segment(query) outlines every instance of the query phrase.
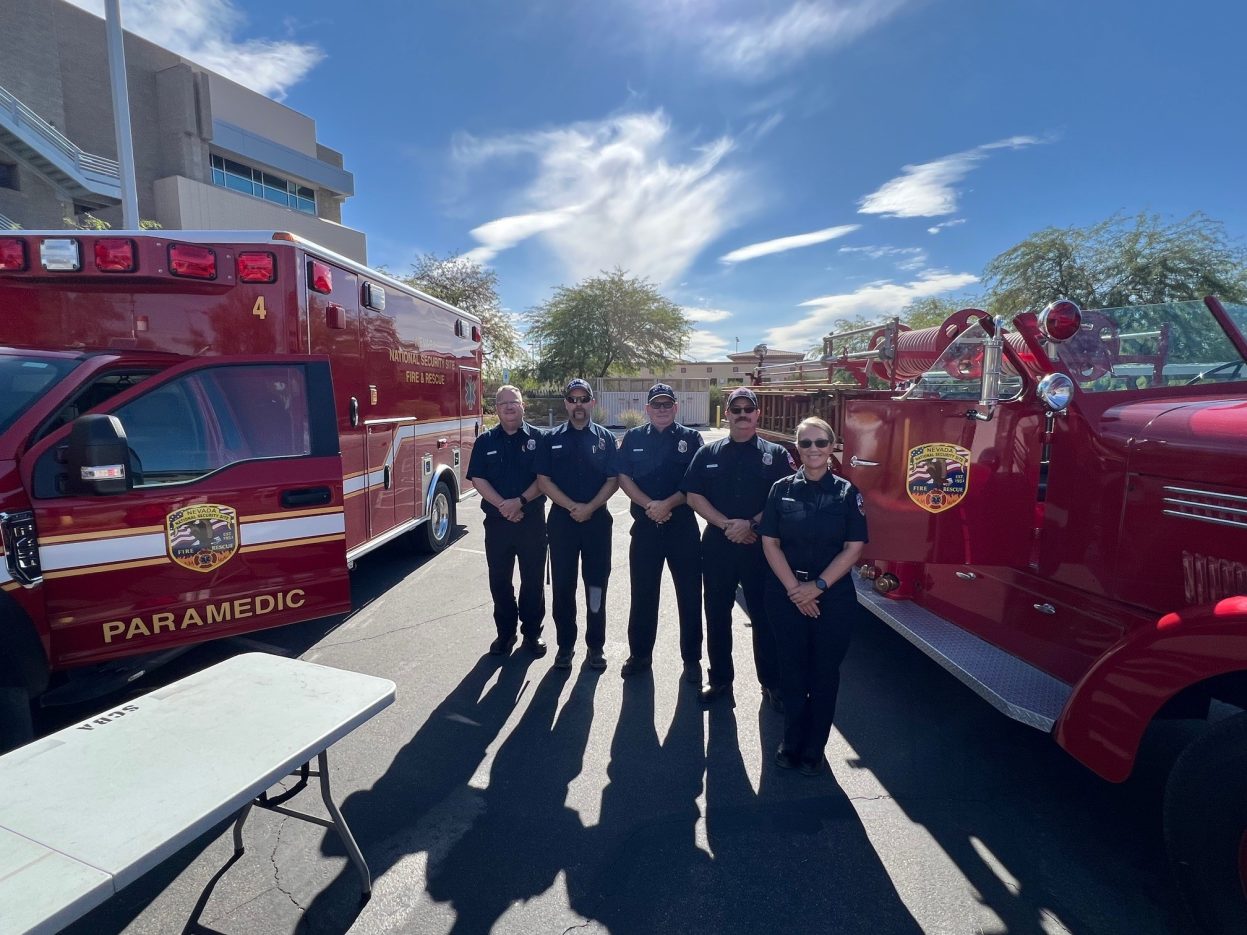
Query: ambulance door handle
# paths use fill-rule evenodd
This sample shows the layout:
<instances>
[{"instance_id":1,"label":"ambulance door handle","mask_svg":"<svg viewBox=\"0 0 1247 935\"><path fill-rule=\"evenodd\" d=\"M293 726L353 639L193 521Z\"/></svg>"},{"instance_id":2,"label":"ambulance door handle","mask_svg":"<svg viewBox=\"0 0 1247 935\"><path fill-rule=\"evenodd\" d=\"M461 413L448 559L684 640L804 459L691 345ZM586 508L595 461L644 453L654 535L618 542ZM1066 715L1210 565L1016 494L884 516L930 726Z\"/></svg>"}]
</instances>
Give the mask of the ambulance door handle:
<instances>
[{"instance_id":1,"label":"ambulance door handle","mask_svg":"<svg viewBox=\"0 0 1247 935\"><path fill-rule=\"evenodd\" d=\"M329 487L313 487L298 489L286 490L281 493L280 501L282 508L288 508L327 505L332 501L332 494Z\"/></svg>"},{"instance_id":2,"label":"ambulance door handle","mask_svg":"<svg viewBox=\"0 0 1247 935\"><path fill-rule=\"evenodd\" d=\"M444 437L436 439L436 445L437 449L442 449L446 447L448 443L448 439Z\"/></svg>"},{"instance_id":3,"label":"ambulance door handle","mask_svg":"<svg viewBox=\"0 0 1247 935\"><path fill-rule=\"evenodd\" d=\"M349 401L349 419L351 427L357 427L359 424L359 402L357 398L352 396Z\"/></svg>"}]
</instances>

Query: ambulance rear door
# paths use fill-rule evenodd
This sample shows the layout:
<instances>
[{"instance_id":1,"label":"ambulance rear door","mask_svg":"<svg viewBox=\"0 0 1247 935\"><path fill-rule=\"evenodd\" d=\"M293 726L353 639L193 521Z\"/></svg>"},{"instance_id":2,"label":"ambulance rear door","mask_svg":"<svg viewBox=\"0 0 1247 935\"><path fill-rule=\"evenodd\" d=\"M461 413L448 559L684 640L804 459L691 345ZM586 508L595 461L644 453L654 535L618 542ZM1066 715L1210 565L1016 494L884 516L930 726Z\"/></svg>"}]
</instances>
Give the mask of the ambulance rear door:
<instances>
[{"instance_id":1,"label":"ambulance rear door","mask_svg":"<svg viewBox=\"0 0 1247 935\"><path fill-rule=\"evenodd\" d=\"M63 426L35 446L26 462L26 483L31 491L54 667L92 661L332 615L351 607L345 551L342 469L329 364L326 358L250 357L192 361L171 367L116 396L101 409L119 419L129 447L129 489L102 495L68 493L68 443L73 424Z\"/></svg>"}]
</instances>

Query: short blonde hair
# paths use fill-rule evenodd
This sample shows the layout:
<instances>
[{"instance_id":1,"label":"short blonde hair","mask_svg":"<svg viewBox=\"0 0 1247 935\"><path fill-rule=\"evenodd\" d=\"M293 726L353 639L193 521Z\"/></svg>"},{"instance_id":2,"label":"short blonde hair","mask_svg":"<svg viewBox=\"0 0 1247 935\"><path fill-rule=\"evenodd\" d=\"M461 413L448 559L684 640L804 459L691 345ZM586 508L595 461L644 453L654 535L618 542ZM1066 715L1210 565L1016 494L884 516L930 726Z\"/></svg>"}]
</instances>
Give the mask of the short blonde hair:
<instances>
[{"instance_id":1,"label":"short blonde hair","mask_svg":"<svg viewBox=\"0 0 1247 935\"><path fill-rule=\"evenodd\" d=\"M517 400L520 404L524 404L523 392L519 387L509 384L504 384L498 388L495 394L495 405L497 405L498 396L504 391L512 391L517 396Z\"/></svg>"},{"instance_id":2,"label":"short blonde hair","mask_svg":"<svg viewBox=\"0 0 1247 935\"><path fill-rule=\"evenodd\" d=\"M837 437L834 431L828 422L821 418L816 416L812 416L806 418L799 423L794 434L794 441L799 440L801 432L805 429L811 427L819 429L824 432L834 447L837 441Z\"/></svg>"}]
</instances>

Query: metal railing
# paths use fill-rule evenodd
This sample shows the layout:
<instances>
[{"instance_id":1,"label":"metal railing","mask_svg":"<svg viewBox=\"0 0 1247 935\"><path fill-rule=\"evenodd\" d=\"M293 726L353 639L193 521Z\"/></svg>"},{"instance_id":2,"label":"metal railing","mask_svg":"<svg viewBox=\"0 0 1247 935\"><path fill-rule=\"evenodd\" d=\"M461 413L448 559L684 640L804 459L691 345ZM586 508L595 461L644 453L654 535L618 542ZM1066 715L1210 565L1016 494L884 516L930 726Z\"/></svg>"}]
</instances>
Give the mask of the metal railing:
<instances>
[{"instance_id":1,"label":"metal railing","mask_svg":"<svg viewBox=\"0 0 1247 935\"><path fill-rule=\"evenodd\" d=\"M21 229L21 225L2 214L0 214L0 230L17 230Z\"/></svg>"},{"instance_id":2,"label":"metal railing","mask_svg":"<svg viewBox=\"0 0 1247 935\"><path fill-rule=\"evenodd\" d=\"M25 127L85 174L120 181L119 163L114 160L85 152L4 88L0 86L0 109L10 114L14 124Z\"/></svg>"}]
</instances>

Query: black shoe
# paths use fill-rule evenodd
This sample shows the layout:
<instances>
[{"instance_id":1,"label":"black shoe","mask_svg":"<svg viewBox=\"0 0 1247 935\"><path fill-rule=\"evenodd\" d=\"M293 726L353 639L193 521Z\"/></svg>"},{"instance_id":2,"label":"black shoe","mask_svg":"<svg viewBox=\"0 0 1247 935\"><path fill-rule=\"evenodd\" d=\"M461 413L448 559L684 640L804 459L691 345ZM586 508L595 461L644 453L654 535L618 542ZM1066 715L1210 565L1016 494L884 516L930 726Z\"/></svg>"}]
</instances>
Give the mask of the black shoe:
<instances>
[{"instance_id":1,"label":"black shoe","mask_svg":"<svg viewBox=\"0 0 1247 935\"><path fill-rule=\"evenodd\" d=\"M489 651L490 655L508 655L515 645L517 640L515 636L505 637L499 636L490 644Z\"/></svg>"},{"instance_id":2,"label":"black shoe","mask_svg":"<svg viewBox=\"0 0 1247 935\"><path fill-rule=\"evenodd\" d=\"M810 776L817 776L826 772L830 769L828 762L823 756L816 760L802 760L800 767L800 771L803 775Z\"/></svg>"},{"instance_id":3,"label":"black shoe","mask_svg":"<svg viewBox=\"0 0 1247 935\"><path fill-rule=\"evenodd\" d=\"M775 761L776 765L783 769L789 770L797 768L799 765L798 757L794 754L788 752L782 746L778 748L775 757Z\"/></svg>"},{"instance_id":4,"label":"black shoe","mask_svg":"<svg viewBox=\"0 0 1247 935\"><path fill-rule=\"evenodd\" d=\"M572 666L572 662L574 655L574 650L568 650L564 651L560 650L556 655L553 665L555 669L570 669Z\"/></svg>"},{"instance_id":5,"label":"black shoe","mask_svg":"<svg viewBox=\"0 0 1247 935\"><path fill-rule=\"evenodd\" d=\"M700 686L702 682L702 671L700 663L685 663L683 669L682 680L691 685Z\"/></svg>"},{"instance_id":6,"label":"black shoe","mask_svg":"<svg viewBox=\"0 0 1247 935\"><path fill-rule=\"evenodd\" d=\"M599 649L595 650L591 649L588 654L587 661L588 666L596 670L605 670L607 667L607 661L603 651Z\"/></svg>"},{"instance_id":7,"label":"black shoe","mask_svg":"<svg viewBox=\"0 0 1247 935\"><path fill-rule=\"evenodd\" d=\"M700 689L698 696L700 701L704 704L712 703L715 699L722 695L731 695L732 687L730 683L718 685L712 683L704 686Z\"/></svg>"},{"instance_id":8,"label":"black shoe","mask_svg":"<svg viewBox=\"0 0 1247 935\"><path fill-rule=\"evenodd\" d=\"M620 673L622 677L626 678L630 676L650 669L652 664L652 659L633 656L630 656L625 662L621 668ZM592 666L592 657L590 657L590 663Z\"/></svg>"},{"instance_id":9,"label":"black shoe","mask_svg":"<svg viewBox=\"0 0 1247 935\"><path fill-rule=\"evenodd\" d=\"M547 653L548 648L545 641L539 638L525 638L522 643L522 647L530 652L534 657L539 658L544 657Z\"/></svg>"}]
</instances>

